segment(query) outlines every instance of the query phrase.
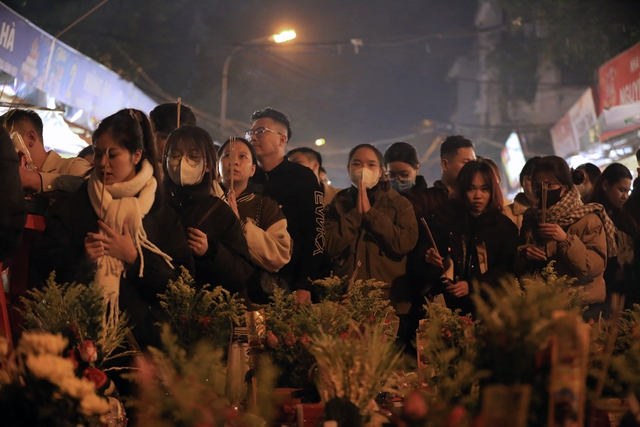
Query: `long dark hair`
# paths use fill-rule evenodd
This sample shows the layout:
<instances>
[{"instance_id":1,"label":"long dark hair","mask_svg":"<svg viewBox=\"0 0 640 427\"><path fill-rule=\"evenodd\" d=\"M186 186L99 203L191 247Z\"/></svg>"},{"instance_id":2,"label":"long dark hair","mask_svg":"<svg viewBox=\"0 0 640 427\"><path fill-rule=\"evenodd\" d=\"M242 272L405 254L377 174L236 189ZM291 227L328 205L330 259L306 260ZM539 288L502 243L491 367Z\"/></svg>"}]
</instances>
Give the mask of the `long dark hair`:
<instances>
[{"instance_id":1,"label":"long dark hair","mask_svg":"<svg viewBox=\"0 0 640 427\"><path fill-rule=\"evenodd\" d=\"M621 208L617 208L610 203L603 188L604 181L611 186L626 178L631 180L633 179L631 173L627 167L619 163L612 163L602 172L595 182L593 192L590 199L590 202L598 203L603 205L609 214L616 227L622 231L628 234L634 239L639 235L637 225L631 213L626 210L624 206Z\"/></svg>"},{"instance_id":2,"label":"long dark hair","mask_svg":"<svg viewBox=\"0 0 640 427\"><path fill-rule=\"evenodd\" d=\"M92 141L94 145L101 136L108 134L122 147L131 153L135 153L139 148L142 152L141 160L136 166L136 172L139 172L142 166L142 160L146 159L150 162L154 169L153 176L159 178L159 170L157 162L158 158L155 144L154 135L152 131L150 122L146 114L139 110L133 109L123 109L101 121L98 127L92 136Z\"/></svg>"},{"instance_id":3,"label":"long dark hair","mask_svg":"<svg viewBox=\"0 0 640 427\"><path fill-rule=\"evenodd\" d=\"M187 149L193 149L202 154L205 164L205 168L208 167L211 171L204 174L203 180L207 180L210 190L213 186L213 182L216 177L217 157L214 143L212 138L208 132L200 127L190 125L186 125L178 128L171 132L166 143L163 158L164 181L167 188L171 188L175 186L168 173L166 161L172 147L181 146Z\"/></svg>"},{"instance_id":4,"label":"long dark hair","mask_svg":"<svg viewBox=\"0 0 640 427\"><path fill-rule=\"evenodd\" d=\"M497 211L502 212L503 208L503 199L501 190L492 167L487 162L481 161L472 161L466 163L461 169L456 179L455 194L455 199L468 210L470 209L470 203L466 194L467 190L471 187L476 174L480 174L490 191L490 198L487 206L485 212Z\"/></svg>"}]
</instances>

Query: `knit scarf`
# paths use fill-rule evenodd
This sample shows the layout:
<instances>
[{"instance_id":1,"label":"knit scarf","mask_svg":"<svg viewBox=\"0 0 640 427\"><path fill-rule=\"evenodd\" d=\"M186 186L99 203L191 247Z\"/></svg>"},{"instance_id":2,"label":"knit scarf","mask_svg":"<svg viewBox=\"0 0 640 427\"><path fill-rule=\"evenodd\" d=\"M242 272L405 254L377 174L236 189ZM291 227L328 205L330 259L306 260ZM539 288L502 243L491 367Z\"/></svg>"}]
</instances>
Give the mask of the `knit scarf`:
<instances>
[{"instance_id":1,"label":"knit scarf","mask_svg":"<svg viewBox=\"0 0 640 427\"><path fill-rule=\"evenodd\" d=\"M579 192L576 187L572 187L570 191L563 196L558 203L547 209L546 218L546 223L556 224L565 229L569 226L575 223L586 215L592 213L597 215L603 223L606 238L608 259L617 255L616 230L615 226L607 214L605 209L601 204L593 203L583 204ZM530 208L524 213L525 219L532 218L539 224L542 219L542 213L540 209L534 208Z\"/></svg>"},{"instance_id":2,"label":"knit scarf","mask_svg":"<svg viewBox=\"0 0 640 427\"><path fill-rule=\"evenodd\" d=\"M157 183L153 175L153 167L147 160L143 160L142 168L133 179L124 182L106 185L104 192L102 180L94 171L90 176L88 182L88 192L92 206L98 217L117 233L122 234L126 221L140 260L139 277L143 277L144 264L143 247L159 255L172 269L171 258L152 243L148 239L141 220L150 210L154 202ZM126 276L124 262L106 254L97 260L97 268L94 281L103 287L104 296L108 306L104 321L106 326L113 326L117 324L119 311L118 306L120 282L122 276Z\"/></svg>"}]
</instances>

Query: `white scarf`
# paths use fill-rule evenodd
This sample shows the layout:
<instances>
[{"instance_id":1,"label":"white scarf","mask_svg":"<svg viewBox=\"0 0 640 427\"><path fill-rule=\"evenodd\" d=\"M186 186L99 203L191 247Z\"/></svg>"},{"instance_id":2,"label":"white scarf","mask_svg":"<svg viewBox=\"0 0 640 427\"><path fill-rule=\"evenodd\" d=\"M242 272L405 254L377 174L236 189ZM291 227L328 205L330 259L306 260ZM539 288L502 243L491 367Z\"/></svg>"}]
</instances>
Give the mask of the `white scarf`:
<instances>
[{"instance_id":1,"label":"white scarf","mask_svg":"<svg viewBox=\"0 0 640 427\"><path fill-rule=\"evenodd\" d=\"M88 192L92 206L98 217L117 233L122 234L126 221L140 260L139 277L143 277L144 263L142 247L161 256L169 266L173 268L170 257L149 241L141 221L150 210L154 202L157 183L153 175L153 167L147 160L143 160L142 167L133 179L125 182L106 185L104 193L101 178L97 176L95 170L90 176L88 183ZM94 281L103 287L104 295L108 305L105 321L105 325L115 325L118 320L118 305L120 281L125 272L124 262L110 256L106 255L97 260L97 268ZM101 199L104 194L104 199L101 205Z\"/></svg>"}]
</instances>

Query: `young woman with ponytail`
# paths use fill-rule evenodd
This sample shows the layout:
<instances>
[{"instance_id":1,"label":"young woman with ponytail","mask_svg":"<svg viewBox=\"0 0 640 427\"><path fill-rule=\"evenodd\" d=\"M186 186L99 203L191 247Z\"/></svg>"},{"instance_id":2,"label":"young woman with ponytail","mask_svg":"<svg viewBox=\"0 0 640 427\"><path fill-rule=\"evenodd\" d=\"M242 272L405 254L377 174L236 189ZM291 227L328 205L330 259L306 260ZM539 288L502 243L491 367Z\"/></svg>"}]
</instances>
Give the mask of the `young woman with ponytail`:
<instances>
[{"instance_id":1,"label":"young woman with ponytail","mask_svg":"<svg viewBox=\"0 0 640 427\"><path fill-rule=\"evenodd\" d=\"M94 168L88 181L73 195L55 203L36 256L38 268L45 278L52 271L56 271L56 281L61 283L74 281L87 284L93 280L102 285L110 308L105 321L112 322L116 319L118 307L129 315L133 334L143 349L148 345L159 346L159 330L156 324L164 318L157 295L165 290L169 280L175 280L180 273L180 265L192 269L193 261L177 214L161 201L154 139L149 120L143 112L133 109L124 109L104 119L93 134L93 146L95 151Z\"/></svg>"},{"instance_id":2,"label":"young woman with ponytail","mask_svg":"<svg viewBox=\"0 0 640 427\"><path fill-rule=\"evenodd\" d=\"M579 171L572 172L564 159L556 156L542 157L535 165L532 174L532 184L538 200L538 208L530 208L525 212L520 236L520 244L516 265L516 274L537 273L551 261L555 261L554 267L558 276L566 275L577 279L572 286L584 288L587 294L585 302L591 306L584 315L585 319L596 318L603 308L606 295L604 276L607 259L616 255L615 227L602 205L595 203L584 204L575 185L580 184L585 176ZM542 209L544 196L546 195L546 219L542 221Z\"/></svg>"}]
</instances>

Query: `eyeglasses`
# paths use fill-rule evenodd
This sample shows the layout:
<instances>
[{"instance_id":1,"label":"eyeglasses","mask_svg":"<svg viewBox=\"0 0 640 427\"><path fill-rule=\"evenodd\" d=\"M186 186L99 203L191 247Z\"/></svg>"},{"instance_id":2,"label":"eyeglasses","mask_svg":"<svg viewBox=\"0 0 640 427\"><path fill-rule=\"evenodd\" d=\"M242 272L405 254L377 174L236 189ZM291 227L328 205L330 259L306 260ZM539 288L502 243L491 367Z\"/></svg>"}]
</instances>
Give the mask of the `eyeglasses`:
<instances>
[{"instance_id":1,"label":"eyeglasses","mask_svg":"<svg viewBox=\"0 0 640 427\"><path fill-rule=\"evenodd\" d=\"M410 175L398 174L391 172L389 172L388 176L390 180L392 180L402 182L406 182L411 180L411 176Z\"/></svg>"},{"instance_id":2,"label":"eyeglasses","mask_svg":"<svg viewBox=\"0 0 640 427\"><path fill-rule=\"evenodd\" d=\"M275 133L279 135L284 135L274 130L264 127L259 127L259 128L247 130L245 133L245 139L250 140L254 134L256 138L260 138L264 133L269 132Z\"/></svg>"}]
</instances>

